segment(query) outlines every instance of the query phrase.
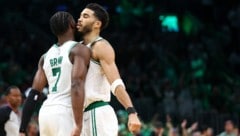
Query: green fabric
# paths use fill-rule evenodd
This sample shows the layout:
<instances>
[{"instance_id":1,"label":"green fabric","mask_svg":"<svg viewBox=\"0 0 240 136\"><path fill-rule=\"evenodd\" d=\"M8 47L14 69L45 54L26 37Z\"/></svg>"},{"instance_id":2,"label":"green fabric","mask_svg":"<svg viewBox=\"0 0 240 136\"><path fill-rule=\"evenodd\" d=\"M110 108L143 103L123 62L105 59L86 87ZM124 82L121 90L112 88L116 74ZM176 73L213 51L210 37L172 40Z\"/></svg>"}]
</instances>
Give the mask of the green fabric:
<instances>
[{"instance_id":1,"label":"green fabric","mask_svg":"<svg viewBox=\"0 0 240 136\"><path fill-rule=\"evenodd\" d=\"M108 103L106 102L101 101L97 101L92 103L83 111L85 112L96 108L99 107L106 105L108 105Z\"/></svg>"},{"instance_id":2,"label":"green fabric","mask_svg":"<svg viewBox=\"0 0 240 136\"><path fill-rule=\"evenodd\" d=\"M97 131L96 124L96 120L95 109L92 111L91 111L92 125L92 132L93 136L97 136Z\"/></svg>"}]
</instances>

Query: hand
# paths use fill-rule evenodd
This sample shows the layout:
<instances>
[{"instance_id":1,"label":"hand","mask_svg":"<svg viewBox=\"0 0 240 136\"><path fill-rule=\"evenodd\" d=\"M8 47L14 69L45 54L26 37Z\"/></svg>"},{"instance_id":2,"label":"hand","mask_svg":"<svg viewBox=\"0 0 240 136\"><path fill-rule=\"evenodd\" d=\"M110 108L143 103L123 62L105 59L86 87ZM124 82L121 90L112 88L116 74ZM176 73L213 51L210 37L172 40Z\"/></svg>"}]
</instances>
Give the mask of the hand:
<instances>
[{"instance_id":1,"label":"hand","mask_svg":"<svg viewBox=\"0 0 240 136\"><path fill-rule=\"evenodd\" d=\"M193 133L192 132L197 129L198 125L198 123L196 122L192 124L190 128L187 129L188 134L189 133Z\"/></svg>"},{"instance_id":2,"label":"hand","mask_svg":"<svg viewBox=\"0 0 240 136\"><path fill-rule=\"evenodd\" d=\"M196 122L192 124L191 127L191 128L193 131L197 129L198 125L198 123Z\"/></svg>"},{"instance_id":3,"label":"hand","mask_svg":"<svg viewBox=\"0 0 240 136\"><path fill-rule=\"evenodd\" d=\"M135 134L140 132L141 127L141 123L136 113L133 114L133 113L129 115L128 118L128 127L129 131Z\"/></svg>"},{"instance_id":4,"label":"hand","mask_svg":"<svg viewBox=\"0 0 240 136\"><path fill-rule=\"evenodd\" d=\"M71 136L80 136L81 132L80 128L79 128L75 126L73 130L72 131Z\"/></svg>"},{"instance_id":5,"label":"hand","mask_svg":"<svg viewBox=\"0 0 240 136\"><path fill-rule=\"evenodd\" d=\"M25 136L25 133L19 133L19 136Z\"/></svg>"},{"instance_id":6,"label":"hand","mask_svg":"<svg viewBox=\"0 0 240 136\"><path fill-rule=\"evenodd\" d=\"M170 115L168 114L167 113L166 118L167 122L171 122L172 120Z\"/></svg>"},{"instance_id":7,"label":"hand","mask_svg":"<svg viewBox=\"0 0 240 136\"><path fill-rule=\"evenodd\" d=\"M181 124L181 126L184 130L185 129L187 124L187 120L185 119L184 119Z\"/></svg>"}]
</instances>

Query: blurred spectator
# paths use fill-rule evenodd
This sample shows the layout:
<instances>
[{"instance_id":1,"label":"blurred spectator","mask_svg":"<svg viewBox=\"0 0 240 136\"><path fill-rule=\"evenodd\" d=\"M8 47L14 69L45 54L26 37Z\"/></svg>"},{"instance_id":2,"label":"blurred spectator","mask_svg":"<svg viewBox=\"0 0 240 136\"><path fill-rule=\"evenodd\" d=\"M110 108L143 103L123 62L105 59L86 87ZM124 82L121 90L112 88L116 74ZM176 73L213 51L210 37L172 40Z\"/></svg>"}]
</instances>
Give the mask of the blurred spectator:
<instances>
[{"instance_id":1,"label":"blurred spectator","mask_svg":"<svg viewBox=\"0 0 240 136\"><path fill-rule=\"evenodd\" d=\"M235 124L234 130L234 134L237 136L239 136L240 132L239 134L239 129Z\"/></svg>"},{"instance_id":2,"label":"blurred spectator","mask_svg":"<svg viewBox=\"0 0 240 136\"><path fill-rule=\"evenodd\" d=\"M198 124L197 122L194 122L188 129L187 126L187 121L188 120L184 119L181 124L181 128L182 132L181 135L184 136L198 135L199 130L198 132L197 130L198 126Z\"/></svg>"},{"instance_id":3,"label":"blurred spectator","mask_svg":"<svg viewBox=\"0 0 240 136\"><path fill-rule=\"evenodd\" d=\"M194 131L193 133L192 131L192 136L201 136L201 132L199 131Z\"/></svg>"},{"instance_id":4,"label":"blurred spectator","mask_svg":"<svg viewBox=\"0 0 240 136\"><path fill-rule=\"evenodd\" d=\"M154 121L156 122L153 122L153 130L151 134L149 135L152 136L163 136L164 128L162 122L158 121Z\"/></svg>"},{"instance_id":5,"label":"blurred spectator","mask_svg":"<svg viewBox=\"0 0 240 136\"><path fill-rule=\"evenodd\" d=\"M210 127L203 125L202 124L201 131L201 136L213 136L213 129Z\"/></svg>"},{"instance_id":6,"label":"blurred spectator","mask_svg":"<svg viewBox=\"0 0 240 136\"><path fill-rule=\"evenodd\" d=\"M27 130L27 136L39 136L39 128L38 124L34 121L33 121L29 123Z\"/></svg>"},{"instance_id":7,"label":"blurred spectator","mask_svg":"<svg viewBox=\"0 0 240 136\"><path fill-rule=\"evenodd\" d=\"M164 112L167 114L175 115L177 110L175 109L177 109L176 106L176 101L175 97L176 97L175 91L172 86L171 83L172 82L168 79L165 79L164 83L163 84L163 89L164 95L163 100L164 108Z\"/></svg>"},{"instance_id":8,"label":"blurred spectator","mask_svg":"<svg viewBox=\"0 0 240 136\"><path fill-rule=\"evenodd\" d=\"M232 120L229 120L225 121L225 123L224 132L220 133L219 136L237 136L236 132L234 131L235 127L234 122Z\"/></svg>"},{"instance_id":9,"label":"blurred spectator","mask_svg":"<svg viewBox=\"0 0 240 136\"><path fill-rule=\"evenodd\" d=\"M6 95L7 105L3 105L0 109L0 135L3 136L18 136L19 134L20 121L20 117L19 106L21 105L22 101L22 97L20 89L16 86L10 86L6 91Z\"/></svg>"}]
</instances>

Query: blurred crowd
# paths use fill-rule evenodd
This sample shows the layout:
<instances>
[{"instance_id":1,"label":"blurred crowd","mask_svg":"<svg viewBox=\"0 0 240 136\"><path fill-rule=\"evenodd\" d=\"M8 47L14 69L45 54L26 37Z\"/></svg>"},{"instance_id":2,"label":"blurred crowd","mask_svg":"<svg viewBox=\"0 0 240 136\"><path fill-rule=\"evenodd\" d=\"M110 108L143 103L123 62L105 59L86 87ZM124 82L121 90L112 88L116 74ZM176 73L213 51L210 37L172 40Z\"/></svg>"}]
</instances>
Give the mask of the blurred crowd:
<instances>
[{"instance_id":1,"label":"blurred crowd","mask_svg":"<svg viewBox=\"0 0 240 136\"><path fill-rule=\"evenodd\" d=\"M164 124L161 120L160 122L155 115L153 119L150 123L145 123L142 128L140 133L136 136L217 136L239 136L239 129L233 120L229 119L224 121L223 128L224 128L222 132L217 133L211 126L204 124L199 124L198 122L194 122L190 123L188 120L184 119L180 124L176 125L175 126L172 120L172 119L168 114L166 117L166 121ZM118 112L119 124L119 136L132 136L132 134L128 132L126 128L127 120L127 113L123 113L126 111L119 110Z\"/></svg>"},{"instance_id":2,"label":"blurred crowd","mask_svg":"<svg viewBox=\"0 0 240 136\"><path fill-rule=\"evenodd\" d=\"M108 28L102 33L103 37L110 41L116 52L116 61L123 79L138 111L138 113L144 123L142 131L142 136L155 135L161 135L156 133L160 133L164 135L195 135L210 136L205 133L212 133L213 136L221 133L219 132L235 133L239 125L240 101L240 69L240 3L236 0L225 1L221 0L197 0L191 1L187 0L181 1L176 0L170 1L165 0L161 1L133 0L107 0L99 3L104 5L110 14L111 20ZM37 64L39 58L55 41L54 36L50 33L48 20L50 16L57 10L66 10L73 14L76 20L81 10L86 2L76 0L68 1L45 1L35 0L31 1L24 0L18 1L13 5L10 1L0 1L1 14L0 39L0 46L1 50L0 59L0 84L1 104L5 102L3 93L8 86L13 84L19 86L24 95L30 86ZM158 17L162 14L173 14L178 16L179 32L163 31L163 27ZM120 119L120 134L124 136L128 135L125 124L126 119ZM119 115L126 114L121 112L122 107L113 99L111 103L115 108ZM29 129L37 130L36 124L36 119L34 120ZM76 40L82 40L77 33Z\"/></svg>"}]
</instances>

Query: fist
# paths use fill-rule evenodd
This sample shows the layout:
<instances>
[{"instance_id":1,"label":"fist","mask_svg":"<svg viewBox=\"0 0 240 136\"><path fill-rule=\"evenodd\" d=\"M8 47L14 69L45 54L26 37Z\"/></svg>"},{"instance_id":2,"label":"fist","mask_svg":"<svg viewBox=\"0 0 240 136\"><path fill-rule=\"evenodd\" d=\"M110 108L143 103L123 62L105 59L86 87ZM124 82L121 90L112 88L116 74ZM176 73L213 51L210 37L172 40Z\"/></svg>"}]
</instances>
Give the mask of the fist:
<instances>
[{"instance_id":1,"label":"fist","mask_svg":"<svg viewBox=\"0 0 240 136\"><path fill-rule=\"evenodd\" d=\"M141 123L137 115L138 114L130 114L128 120L128 127L129 131L135 134L139 133L141 129Z\"/></svg>"},{"instance_id":2,"label":"fist","mask_svg":"<svg viewBox=\"0 0 240 136\"><path fill-rule=\"evenodd\" d=\"M72 131L71 136L80 136L81 132L81 131L82 130L77 127L75 127Z\"/></svg>"}]
</instances>

